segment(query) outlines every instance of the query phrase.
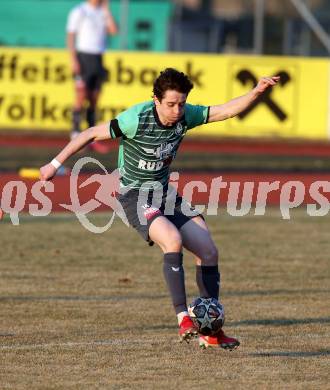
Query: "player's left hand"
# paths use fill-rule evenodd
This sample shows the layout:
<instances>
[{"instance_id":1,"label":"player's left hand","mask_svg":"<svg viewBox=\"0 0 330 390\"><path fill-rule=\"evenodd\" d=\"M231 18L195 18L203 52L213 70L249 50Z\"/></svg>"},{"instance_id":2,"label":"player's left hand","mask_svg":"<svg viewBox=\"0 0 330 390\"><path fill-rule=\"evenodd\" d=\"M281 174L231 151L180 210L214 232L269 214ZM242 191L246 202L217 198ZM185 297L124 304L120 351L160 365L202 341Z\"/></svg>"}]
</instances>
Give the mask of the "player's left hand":
<instances>
[{"instance_id":1,"label":"player's left hand","mask_svg":"<svg viewBox=\"0 0 330 390\"><path fill-rule=\"evenodd\" d=\"M264 93L267 89L272 87L276 85L280 79L280 76L275 76L271 77L262 77L259 81L255 89L258 94L260 94Z\"/></svg>"},{"instance_id":2,"label":"player's left hand","mask_svg":"<svg viewBox=\"0 0 330 390\"><path fill-rule=\"evenodd\" d=\"M57 171L53 165L49 163L40 168L40 180L44 182L50 180L55 176L56 172Z\"/></svg>"}]
</instances>

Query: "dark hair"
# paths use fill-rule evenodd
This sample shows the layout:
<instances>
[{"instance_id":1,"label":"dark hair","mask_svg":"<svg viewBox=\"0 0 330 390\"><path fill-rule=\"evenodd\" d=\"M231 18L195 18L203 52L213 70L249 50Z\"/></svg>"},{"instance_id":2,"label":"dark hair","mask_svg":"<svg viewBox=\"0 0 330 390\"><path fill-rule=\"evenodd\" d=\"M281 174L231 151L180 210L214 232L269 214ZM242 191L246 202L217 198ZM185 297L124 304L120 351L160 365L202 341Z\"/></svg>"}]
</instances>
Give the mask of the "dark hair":
<instances>
[{"instance_id":1,"label":"dark hair","mask_svg":"<svg viewBox=\"0 0 330 390\"><path fill-rule=\"evenodd\" d=\"M190 80L187 75L173 68L167 68L161 72L157 79L155 81L153 85L153 92L160 102L164 96L164 95L167 90L174 90L178 92L183 93L188 95L192 88L193 88L193 84Z\"/></svg>"}]
</instances>

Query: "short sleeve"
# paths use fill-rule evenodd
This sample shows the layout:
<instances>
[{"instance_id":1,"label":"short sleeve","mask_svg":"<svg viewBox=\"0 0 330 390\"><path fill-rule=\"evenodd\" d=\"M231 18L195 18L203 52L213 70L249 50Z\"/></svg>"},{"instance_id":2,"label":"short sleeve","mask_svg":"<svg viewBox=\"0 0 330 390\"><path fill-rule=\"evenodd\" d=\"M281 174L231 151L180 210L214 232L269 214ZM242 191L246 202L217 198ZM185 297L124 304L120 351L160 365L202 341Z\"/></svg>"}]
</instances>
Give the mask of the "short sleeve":
<instances>
[{"instance_id":1,"label":"short sleeve","mask_svg":"<svg viewBox=\"0 0 330 390\"><path fill-rule=\"evenodd\" d=\"M73 9L69 14L66 27L66 31L69 33L76 33L78 30L82 15L82 10L79 8L77 7Z\"/></svg>"},{"instance_id":2,"label":"short sleeve","mask_svg":"<svg viewBox=\"0 0 330 390\"><path fill-rule=\"evenodd\" d=\"M109 126L111 138L116 138L121 136L125 136L127 138L134 138L138 128L138 123L139 119L136 111L134 107L124 111L118 115L115 119L111 121Z\"/></svg>"},{"instance_id":3,"label":"short sleeve","mask_svg":"<svg viewBox=\"0 0 330 390\"><path fill-rule=\"evenodd\" d=\"M210 107L208 106L186 104L185 111L185 119L187 123L188 129L188 130L206 123L208 122L209 112Z\"/></svg>"}]
</instances>

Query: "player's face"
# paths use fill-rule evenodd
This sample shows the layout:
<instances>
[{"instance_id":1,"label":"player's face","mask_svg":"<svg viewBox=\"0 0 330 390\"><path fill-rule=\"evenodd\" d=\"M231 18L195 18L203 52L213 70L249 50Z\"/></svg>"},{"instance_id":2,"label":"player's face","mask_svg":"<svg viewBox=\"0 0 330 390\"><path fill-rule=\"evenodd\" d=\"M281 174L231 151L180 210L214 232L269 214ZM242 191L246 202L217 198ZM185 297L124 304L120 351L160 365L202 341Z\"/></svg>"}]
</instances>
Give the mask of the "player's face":
<instances>
[{"instance_id":1,"label":"player's face","mask_svg":"<svg viewBox=\"0 0 330 390\"><path fill-rule=\"evenodd\" d=\"M167 90L164 95L163 99L160 101L155 97L154 99L158 115L161 121L165 125L171 125L178 121L184 114L185 107L187 96L186 94L173 90Z\"/></svg>"}]
</instances>

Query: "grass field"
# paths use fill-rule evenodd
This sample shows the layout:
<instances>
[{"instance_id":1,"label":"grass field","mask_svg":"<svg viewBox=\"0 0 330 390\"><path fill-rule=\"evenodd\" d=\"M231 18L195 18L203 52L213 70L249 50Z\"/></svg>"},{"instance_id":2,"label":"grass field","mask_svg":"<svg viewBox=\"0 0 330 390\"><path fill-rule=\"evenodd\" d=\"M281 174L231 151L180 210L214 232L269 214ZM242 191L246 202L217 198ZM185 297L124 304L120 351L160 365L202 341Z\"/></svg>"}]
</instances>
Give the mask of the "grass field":
<instances>
[{"instance_id":1,"label":"grass field","mask_svg":"<svg viewBox=\"0 0 330 390\"><path fill-rule=\"evenodd\" d=\"M232 352L221 350L199 350L197 342L182 344L178 343L176 322L162 277L162 257L158 248L149 248L133 230L129 229L118 220L106 234L95 235L85 230L72 215L64 214L43 218L22 217L20 227L12 226L7 216L1 224L0 301L0 330L1 352L0 389L9 389L174 389L330 389L330 332L329 217L317 218L308 217L304 209L297 210L290 221L281 220L278 210L272 209L263 217L230 218L223 210L218 217L208 217L208 222L215 240L221 251L222 299L226 309L226 333L239 337L241 344L240 349ZM190 299L198 294L194 282L194 268L191 257L187 253L185 257L187 287ZM95 223L102 225L108 220L105 214L93 217Z\"/></svg>"}]
</instances>

